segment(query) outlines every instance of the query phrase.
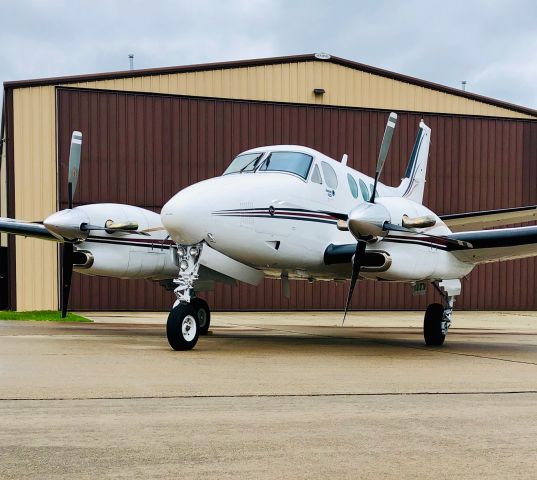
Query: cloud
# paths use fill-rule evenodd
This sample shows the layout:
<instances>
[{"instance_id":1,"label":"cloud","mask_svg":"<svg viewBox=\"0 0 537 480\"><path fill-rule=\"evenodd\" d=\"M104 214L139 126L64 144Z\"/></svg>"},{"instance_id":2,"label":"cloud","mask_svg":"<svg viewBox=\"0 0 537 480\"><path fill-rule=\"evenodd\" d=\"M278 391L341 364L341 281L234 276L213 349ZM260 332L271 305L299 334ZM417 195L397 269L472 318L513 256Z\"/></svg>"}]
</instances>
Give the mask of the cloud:
<instances>
[{"instance_id":1,"label":"cloud","mask_svg":"<svg viewBox=\"0 0 537 480\"><path fill-rule=\"evenodd\" d=\"M127 69L129 52L135 53L135 67L142 68L326 51L335 55L459 88L461 80L467 80L469 91L537 108L537 94L533 85L536 71L537 31L534 26L537 18L537 3L528 0L500 1L399 1L363 0L359 2L336 0L331 1L233 0L222 2L204 0L196 1L80 1L0 1L0 14L4 20L0 32L0 81Z\"/></svg>"}]
</instances>

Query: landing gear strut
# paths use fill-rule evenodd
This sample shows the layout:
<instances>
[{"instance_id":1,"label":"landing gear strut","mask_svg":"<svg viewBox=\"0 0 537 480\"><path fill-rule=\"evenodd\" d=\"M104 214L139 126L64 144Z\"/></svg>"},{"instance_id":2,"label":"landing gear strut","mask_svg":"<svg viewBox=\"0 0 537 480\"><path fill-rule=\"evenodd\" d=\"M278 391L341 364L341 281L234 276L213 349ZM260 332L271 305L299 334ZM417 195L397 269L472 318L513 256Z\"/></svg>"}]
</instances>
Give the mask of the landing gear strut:
<instances>
[{"instance_id":1,"label":"landing gear strut","mask_svg":"<svg viewBox=\"0 0 537 480\"><path fill-rule=\"evenodd\" d=\"M445 280L437 284L435 281L434 285L443 297L443 305L439 303L435 303L428 306L424 318L423 332L426 345L433 346L439 346L443 345L446 336L451 325L451 320L455 298L456 295L460 294L461 288L460 280Z\"/></svg>"},{"instance_id":2,"label":"landing gear strut","mask_svg":"<svg viewBox=\"0 0 537 480\"><path fill-rule=\"evenodd\" d=\"M178 245L172 251L174 262L179 268L178 278L173 281L177 286L174 291L177 299L168 317L167 326L167 336L170 346L175 350L190 350L196 345L199 335L205 335L209 332L210 320L210 310L206 301L194 296L194 283L197 279L200 265L200 256L204 244L200 244L188 246Z\"/></svg>"}]
</instances>

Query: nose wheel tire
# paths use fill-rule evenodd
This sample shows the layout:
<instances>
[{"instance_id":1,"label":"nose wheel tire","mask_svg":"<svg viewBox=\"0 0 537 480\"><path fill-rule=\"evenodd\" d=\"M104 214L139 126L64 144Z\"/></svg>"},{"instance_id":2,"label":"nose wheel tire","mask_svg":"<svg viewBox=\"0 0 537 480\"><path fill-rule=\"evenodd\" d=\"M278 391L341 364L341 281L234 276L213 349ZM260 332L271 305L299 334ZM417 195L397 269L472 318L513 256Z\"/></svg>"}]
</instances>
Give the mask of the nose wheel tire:
<instances>
[{"instance_id":1,"label":"nose wheel tire","mask_svg":"<svg viewBox=\"0 0 537 480\"><path fill-rule=\"evenodd\" d=\"M197 315L199 327L199 335L207 335L210 327L210 310L208 305L206 301L198 297L194 297L191 301L191 305L195 310Z\"/></svg>"},{"instance_id":2,"label":"nose wheel tire","mask_svg":"<svg viewBox=\"0 0 537 480\"><path fill-rule=\"evenodd\" d=\"M444 311L444 307L440 303L435 303L428 306L424 317L423 332L426 345L433 346L440 346L444 343L445 335L442 331L442 324Z\"/></svg>"},{"instance_id":3,"label":"nose wheel tire","mask_svg":"<svg viewBox=\"0 0 537 480\"><path fill-rule=\"evenodd\" d=\"M200 331L196 310L189 304L179 304L171 310L168 317L166 331L169 344L175 350L183 351L192 349L197 343Z\"/></svg>"}]
</instances>

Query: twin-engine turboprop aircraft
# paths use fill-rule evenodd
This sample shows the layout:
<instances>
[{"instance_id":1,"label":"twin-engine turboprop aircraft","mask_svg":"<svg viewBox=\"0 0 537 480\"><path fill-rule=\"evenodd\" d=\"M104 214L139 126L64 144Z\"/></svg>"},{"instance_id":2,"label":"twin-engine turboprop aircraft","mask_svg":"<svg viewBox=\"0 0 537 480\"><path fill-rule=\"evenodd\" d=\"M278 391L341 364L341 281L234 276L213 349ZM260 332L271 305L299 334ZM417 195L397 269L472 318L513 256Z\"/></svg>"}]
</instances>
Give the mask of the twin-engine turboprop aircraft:
<instances>
[{"instance_id":1,"label":"twin-engine turboprop aircraft","mask_svg":"<svg viewBox=\"0 0 537 480\"><path fill-rule=\"evenodd\" d=\"M113 204L97 204L73 207L73 199L78 179L82 133L73 131L69 163L68 194L69 208L52 214L40 224L0 218L0 231L60 242L63 246L62 279L62 316L66 314L73 269L82 274L155 280L173 288L177 299L169 313L166 336L174 350L190 350L196 345L199 335L207 332L210 324L210 306L196 294L213 287L215 282L259 284L264 277L281 279L284 293L289 296L289 280L333 281L350 279L345 316L358 279L411 283L417 292L431 282L441 295L442 303L429 304L424 319L424 337L427 345L442 345L450 326L455 297L461 292L461 279L480 263L506 260L537 255L537 226L467 231L536 220L536 206L441 216L422 206L431 133L430 129L422 120L404 177L398 187L388 187L379 182L398 116L391 112L383 136L374 179L346 166L347 155L339 162L309 148L293 145L266 146L252 149L238 155L222 176L200 182L181 191L165 204L160 215L134 206Z\"/></svg>"}]
</instances>

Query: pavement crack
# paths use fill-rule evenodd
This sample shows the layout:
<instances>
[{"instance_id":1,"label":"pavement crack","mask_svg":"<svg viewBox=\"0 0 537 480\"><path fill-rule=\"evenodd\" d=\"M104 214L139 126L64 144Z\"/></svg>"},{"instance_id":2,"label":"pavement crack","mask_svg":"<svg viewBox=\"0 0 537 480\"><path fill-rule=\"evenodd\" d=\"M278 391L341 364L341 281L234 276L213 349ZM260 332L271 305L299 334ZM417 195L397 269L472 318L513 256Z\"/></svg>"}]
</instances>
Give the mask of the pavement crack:
<instances>
[{"instance_id":1,"label":"pavement crack","mask_svg":"<svg viewBox=\"0 0 537 480\"><path fill-rule=\"evenodd\" d=\"M108 396L66 397L46 397L36 398L26 397L0 398L0 402L21 401L37 401L41 402L62 401L129 400L142 400L191 399L223 399L274 398L308 398L349 397L402 397L425 396L457 396L502 395L525 395L529 394L533 395L537 394L537 390L517 390L503 391L499 390L491 391L482 390L478 391L446 391L398 392L370 392L316 393L277 393L273 394L267 393L223 394L160 395L142 395Z\"/></svg>"}]
</instances>

